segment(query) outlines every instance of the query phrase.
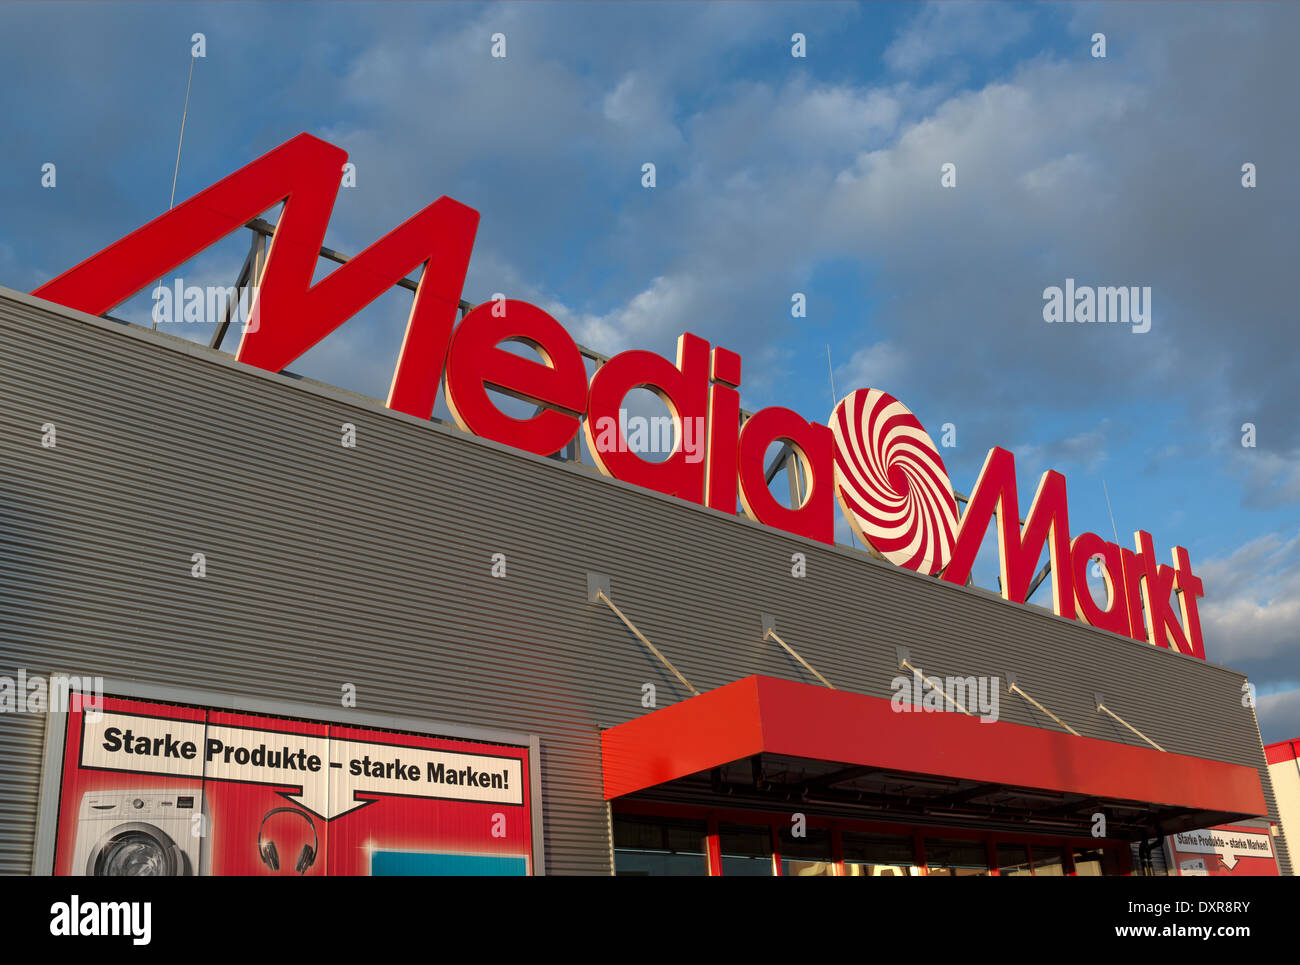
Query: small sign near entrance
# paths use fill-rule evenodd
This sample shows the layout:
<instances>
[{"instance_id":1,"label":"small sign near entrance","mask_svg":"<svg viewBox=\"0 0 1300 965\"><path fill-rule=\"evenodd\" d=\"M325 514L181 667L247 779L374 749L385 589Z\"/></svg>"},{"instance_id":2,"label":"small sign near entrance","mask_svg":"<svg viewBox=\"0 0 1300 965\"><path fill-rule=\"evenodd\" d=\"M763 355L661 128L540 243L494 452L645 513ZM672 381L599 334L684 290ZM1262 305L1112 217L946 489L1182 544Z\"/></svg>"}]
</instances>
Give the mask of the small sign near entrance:
<instances>
[{"instance_id":1,"label":"small sign near entrance","mask_svg":"<svg viewBox=\"0 0 1300 965\"><path fill-rule=\"evenodd\" d=\"M1278 876L1278 871L1269 831L1263 828L1227 825L1208 829L1177 833L1167 837L1177 876Z\"/></svg>"}]
</instances>

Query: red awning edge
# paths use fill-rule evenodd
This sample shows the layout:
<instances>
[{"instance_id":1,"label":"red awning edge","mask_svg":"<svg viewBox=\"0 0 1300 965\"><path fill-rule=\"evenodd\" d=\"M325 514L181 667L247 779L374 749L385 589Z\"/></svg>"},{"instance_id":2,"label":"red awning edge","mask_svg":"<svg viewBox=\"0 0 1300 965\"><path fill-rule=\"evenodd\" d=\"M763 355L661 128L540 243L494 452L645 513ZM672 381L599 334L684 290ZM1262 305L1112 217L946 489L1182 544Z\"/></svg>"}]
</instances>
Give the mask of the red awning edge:
<instances>
[{"instance_id":1,"label":"red awning edge","mask_svg":"<svg viewBox=\"0 0 1300 965\"><path fill-rule=\"evenodd\" d=\"M1262 816L1268 813L1256 768L1000 721L987 722L956 712L896 712L890 700L768 677L751 676L603 731L604 798L613 799L762 753L781 755L996 784L1148 803L1162 807Z\"/></svg>"}]
</instances>

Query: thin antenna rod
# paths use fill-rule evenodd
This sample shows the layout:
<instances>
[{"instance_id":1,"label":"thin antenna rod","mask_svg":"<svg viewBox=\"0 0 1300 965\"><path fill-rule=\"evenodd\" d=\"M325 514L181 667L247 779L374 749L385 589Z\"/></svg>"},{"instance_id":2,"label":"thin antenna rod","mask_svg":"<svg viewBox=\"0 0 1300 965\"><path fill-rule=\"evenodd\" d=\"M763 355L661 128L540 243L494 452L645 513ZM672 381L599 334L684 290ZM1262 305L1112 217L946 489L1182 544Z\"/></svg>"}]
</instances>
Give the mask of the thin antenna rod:
<instances>
[{"instance_id":1,"label":"thin antenna rod","mask_svg":"<svg viewBox=\"0 0 1300 965\"><path fill-rule=\"evenodd\" d=\"M1119 542L1117 531L1106 485L1104 478L1103 481L1103 488L1107 504L1108 512L1112 525L1112 529L1117 546Z\"/></svg>"},{"instance_id":2,"label":"thin antenna rod","mask_svg":"<svg viewBox=\"0 0 1300 965\"><path fill-rule=\"evenodd\" d=\"M838 402L834 384L833 367L829 343L826 344L828 364L828 370L830 378L830 383L832 394L832 407L836 406Z\"/></svg>"},{"instance_id":3,"label":"thin antenna rod","mask_svg":"<svg viewBox=\"0 0 1300 965\"><path fill-rule=\"evenodd\" d=\"M828 362L828 372L830 380L830 385L832 393L832 411L838 403L838 399L834 384L833 367L832 358L829 343L826 346ZM849 538L851 547L856 549L856 540L850 526Z\"/></svg>"},{"instance_id":4,"label":"thin antenna rod","mask_svg":"<svg viewBox=\"0 0 1300 965\"><path fill-rule=\"evenodd\" d=\"M179 164L188 109L188 102L190 95L195 57L192 53L187 84L180 133L169 202L169 211L174 207L174 198L178 178ZM152 330L156 332L158 323L155 311L153 319Z\"/></svg>"},{"instance_id":5,"label":"thin antenna rod","mask_svg":"<svg viewBox=\"0 0 1300 965\"><path fill-rule=\"evenodd\" d=\"M192 54L186 92L176 160L169 204L169 211L174 205L174 199L179 167L179 163L186 121L195 58Z\"/></svg>"}]
</instances>

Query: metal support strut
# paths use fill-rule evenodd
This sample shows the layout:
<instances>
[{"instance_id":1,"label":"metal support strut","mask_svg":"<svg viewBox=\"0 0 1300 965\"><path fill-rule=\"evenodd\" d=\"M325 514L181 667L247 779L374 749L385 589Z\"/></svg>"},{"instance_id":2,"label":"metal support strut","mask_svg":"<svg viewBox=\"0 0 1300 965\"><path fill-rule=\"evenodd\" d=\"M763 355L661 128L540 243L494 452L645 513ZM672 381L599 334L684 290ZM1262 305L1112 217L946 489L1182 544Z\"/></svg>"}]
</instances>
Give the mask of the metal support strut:
<instances>
[{"instance_id":1,"label":"metal support strut","mask_svg":"<svg viewBox=\"0 0 1300 965\"><path fill-rule=\"evenodd\" d=\"M1028 702L1053 720L1061 727L1070 733L1075 736L1081 736L1079 733L1020 688L1016 682L1012 681L1008 686L1008 691L1013 692L1018 694Z\"/></svg>"},{"instance_id":2,"label":"metal support strut","mask_svg":"<svg viewBox=\"0 0 1300 965\"><path fill-rule=\"evenodd\" d=\"M595 589L595 599L603 600L614 613L656 658L660 660L669 671L695 696L700 694L657 648L642 634L605 593L603 589Z\"/></svg>"},{"instance_id":3,"label":"metal support strut","mask_svg":"<svg viewBox=\"0 0 1300 965\"><path fill-rule=\"evenodd\" d=\"M770 638L774 640L782 647L825 686L830 689L836 689L827 679L814 668L776 633L773 627L769 626L765 628L764 639Z\"/></svg>"},{"instance_id":4,"label":"metal support strut","mask_svg":"<svg viewBox=\"0 0 1300 965\"><path fill-rule=\"evenodd\" d=\"M1165 752L1165 749L1117 715L1104 705L1100 694L1097 697L1097 710L1103 712L1121 724L1134 734L1149 744L1158 751Z\"/></svg>"},{"instance_id":5,"label":"metal support strut","mask_svg":"<svg viewBox=\"0 0 1300 965\"><path fill-rule=\"evenodd\" d=\"M909 669L916 675L920 676L932 689L938 691L942 697L967 716L973 716L964 706L953 697L948 694L943 686L927 676L921 671L910 663L906 657L900 661L900 667Z\"/></svg>"}]
</instances>

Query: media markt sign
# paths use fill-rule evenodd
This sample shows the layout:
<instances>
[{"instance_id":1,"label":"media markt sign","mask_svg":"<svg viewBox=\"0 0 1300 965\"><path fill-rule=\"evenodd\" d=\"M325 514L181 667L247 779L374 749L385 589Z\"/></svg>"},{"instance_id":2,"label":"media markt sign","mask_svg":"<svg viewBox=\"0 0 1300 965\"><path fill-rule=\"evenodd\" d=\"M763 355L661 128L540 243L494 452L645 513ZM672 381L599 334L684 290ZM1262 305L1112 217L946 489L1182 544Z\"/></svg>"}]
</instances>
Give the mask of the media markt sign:
<instances>
[{"instance_id":1,"label":"media markt sign","mask_svg":"<svg viewBox=\"0 0 1300 965\"><path fill-rule=\"evenodd\" d=\"M32 292L35 296L100 316L265 211L285 201L236 356L238 360L277 373L414 270L422 270L386 405L419 418L430 418L440 383L456 423L467 432L540 455L558 453L582 431L599 470L609 476L817 541L832 544L836 502L858 536L892 563L960 585L967 582L987 528L997 519L1003 597L1024 604L1043 548L1049 549L1055 614L1205 659L1197 602L1204 591L1182 546L1172 549L1171 566L1158 562L1151 534L1138 530L1131 551L1092 532L1070 536L1065 478L1053 470L1042 475L1022 528L1013 454L999 447L991 449L961 515L942 458L920 421L896 398L873 387L856 390L838 402L827 425L808 420L786 407L767 407L740 421L741 357L688 332L679 337L675 361L639 349L615 355L588 379L581 351L558 321L530 302L503 299L479 306L455 323L479 219L476 210L442 196L316 284L311 284L347 156L342 149L302 133ZM628 445L619 415L626 394L646 387L664 402L674 422L676 445L668 458L651 463ZM789 444L808 484L799 505L785 506L768 489L763 458L774 441ZM535 416L518 420L497 409L488 390L500 390L538 406ZM1093 601L1085 573L1095 559L1108 587L1105 607ZM510 341L528 344L541 358L531 360L501 347ZM683 439L704 440L704 457L683 447Z\"/></svg>"}]
</instances>

